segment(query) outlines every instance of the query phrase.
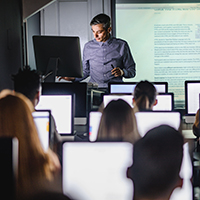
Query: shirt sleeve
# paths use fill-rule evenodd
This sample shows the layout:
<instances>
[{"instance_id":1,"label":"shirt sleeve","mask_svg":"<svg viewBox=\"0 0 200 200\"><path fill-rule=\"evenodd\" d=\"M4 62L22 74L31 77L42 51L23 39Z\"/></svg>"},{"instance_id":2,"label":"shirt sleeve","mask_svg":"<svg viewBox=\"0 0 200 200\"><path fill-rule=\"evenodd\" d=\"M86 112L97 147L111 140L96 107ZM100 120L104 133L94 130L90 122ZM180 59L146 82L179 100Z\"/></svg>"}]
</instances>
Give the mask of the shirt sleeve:
<instances>
[{"instance_id":1,"label":"shirt sleeve","mask_svg":"<svg viewBox=\"0 0 200 200\"><path fill-rule=\"evenodd\" d=\"M124 48L124 52L123 59L124 67L123 69L124 73L123 77L127 78L131 78L135 77L136 73L136 68L135 70L136 65L130 51L130 49L127 43L126 43Z\"/></svg>"}]
</instances>

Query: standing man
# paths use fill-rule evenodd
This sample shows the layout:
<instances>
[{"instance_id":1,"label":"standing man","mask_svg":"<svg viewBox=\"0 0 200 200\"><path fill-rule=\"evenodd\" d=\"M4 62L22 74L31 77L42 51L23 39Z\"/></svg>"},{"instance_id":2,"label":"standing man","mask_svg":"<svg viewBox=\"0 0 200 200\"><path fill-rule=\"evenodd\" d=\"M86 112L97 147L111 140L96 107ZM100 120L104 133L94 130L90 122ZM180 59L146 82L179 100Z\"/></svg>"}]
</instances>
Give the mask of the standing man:
<instances>
[{"instance_id":1,"label":"standing man","mask_svg":"<svg viewBox=\"0 0 200 200\"><path fill-rule=\"evenodd\" d=\"M135 67L135 63L132 56L128 45L126 41L111 36L110 32L112 31L111 25L111 21L109 16L105 14L99 14L93 18L90 23L91 28L94 36L94 39L86 43L83 50L83 78L78 78L62 77L59 79L64 79L70 81L80 81L85 79L90 76L89 82L98 84L98 87L106 88L109 82L122 82L122 77L131 78L135 76L136 72Z\"/></svg>"}]
</instances>

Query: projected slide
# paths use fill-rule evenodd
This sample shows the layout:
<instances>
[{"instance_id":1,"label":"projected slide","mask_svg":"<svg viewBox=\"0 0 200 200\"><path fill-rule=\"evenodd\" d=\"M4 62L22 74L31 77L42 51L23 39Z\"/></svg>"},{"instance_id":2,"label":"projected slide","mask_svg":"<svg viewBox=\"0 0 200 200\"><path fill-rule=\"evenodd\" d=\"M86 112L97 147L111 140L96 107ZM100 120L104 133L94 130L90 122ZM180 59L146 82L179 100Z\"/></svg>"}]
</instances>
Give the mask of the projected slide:
<instances>
[{"instance_id":1,"label":"projected slide","mask_svg":"<svg viewBox=\"0 0 200 200\"><path fill-rule=\"evenodd\" d=\"M127 79L127 81L138 81L146 79L150 81L158 81L156 82L164 81L168 82L169 92L174 92L174 98L176 102L184 102L184 80L199 80L200 74L200 3L180 3L166 4L162 3L158 4L117 4L116 6L116 37L118 37L126 40L130 46L133 57L136 63L136 77L132 79Z\"/></svg>"}]
</instances>

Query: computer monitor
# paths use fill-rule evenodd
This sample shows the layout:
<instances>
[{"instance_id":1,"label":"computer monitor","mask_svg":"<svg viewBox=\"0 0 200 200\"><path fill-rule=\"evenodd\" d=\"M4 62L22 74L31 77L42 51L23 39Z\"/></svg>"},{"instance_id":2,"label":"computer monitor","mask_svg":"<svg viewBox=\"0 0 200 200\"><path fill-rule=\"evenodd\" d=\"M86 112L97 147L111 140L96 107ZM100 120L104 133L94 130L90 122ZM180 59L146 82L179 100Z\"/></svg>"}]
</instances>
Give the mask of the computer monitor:
<instances>
[{"instance_id":1,"label":"computer monitor","mask_svg":"<svg viewBox=\"0 0 200 200\"><path fill-rule=\"evenodd\" d=\"M176 129L177 130L179 130L181 121L181 116L179 112L169 111L147 111L143 112L136 112L135 115L137 123L137 126L139 134L143 137L149 130L155 127L163 124L168 125Z\"/></svg>"},{"instance_id":2,"label":"computer monitor","mask_svg":"<svg viewBox=\"0 0 200 200\"><path fill-rule=\"evenodd\" d=\"M75 77L82 77L83 74L81 54L80 47L80 41L79 37L65 36L52 36L37 35L33 36L33 43L37 70L43 75L44 75L44 81L49 82L55 82L55 80L56 76Z\"/></svg>"},{"instance_id":3,"label":"computer monitor","mask_svg":"<svg viewBox=\"0 0 200 200\"><path fill-rule=\"evenodd\" d=\"M54 83L42 83L42 95L66 95L74 93L75 95L75 107L74 124L77 125L84 125L87 123L88 111L88 106L87 87L87 83L85 82L78 82L74 83L64 82L56 82Z\"/></svg>"},{"instance_id":4,"label":"computer monitor","mask_svg":"<svg viewBox=\"0 0 200 200\"><path fill-rule=\"evenodd\" d=\"M164 111L173 111L174 109L174 94L172 93L159 93L156 98L157 99L157 103L154 107L153 105L153 110Z\"/></svg>"},{"instance_id":5,"label":"computer monitor","mask_svg":"<svg viewBox=\"0 0 200 200\"><path fill-rule=\"evenodd\" d=\"M117 93L132 94L134 90L134 89L138 82L109 82L108 85L108 92L111 93ZM158 93L167 93L168 91L168 83L166 82L152 82L153 84L156 88Z\"/></svg>"},{"instance_id":6,"label":"computer monitor","mask_svg":"<svg viewBox=\"0 0 200 200\"><path fill-rule=\"evenodd\" d=\"M128 199L133 199L133 185L131 180L127 178L126 173L127 169L132 163L132 154L133 148L132 144L125 142L64 142L62 149L63 154L62 157L62 161L63 165L62 170L62 183L63 193L73 199L90 200L105 200Z\"/></svg>"},{"instance_id":7,"label":"computer monitor","mask_svg":"<svg viewBox=\"0 0 200 200\"><path fill-rule=\"evenodd\" d=\"M157 105L153 106L153 110L167 111L171 111L174 110L174 94L172 93L159 93L156 97L157 101ZM103 96L103 101L105 108L109 102L113 100L122 99L128 103L132 108L133 106L133 95L121 94L108 94Z\"/></svg>"},{"instance_id":8,"label":"computer monitor","mask_svg":"<svg viewBox=\"0 0 200 200\"><path fill-rule=\"evenodd\" d=\"M96 141L98 133L99 126L102 114L101 112L95 111L91 111L89 114L89 141L93 142Z\"/></svg>"},{"instance_id":9,"label":"computer monitor","mask_svg":"<svg viewBox=\"0 0 200 200\"><path fill-rule=\"evenodd\" d=\"M193 166L191 160L189 147L189 143L188 142L183 145L183 158L180 172L179 174L182 179L183 179L183 183L182 188L177 188L173 191L171 197L170 195L170 200L178 200L183 199L192 200L193 198L193 186L191 181L193 174Z\"/></svg>"},{"instance_id":10,"label":"computer monitor","mask_svg":"<svg viewBox=\"0 0 200 200\"><path fill-rule=\"evenodd\" d=\"M51 127L50 122L51 124L51 111L49 110L35 110L32 114L34 121L35 122L38 133L39 138L42 146L45 152L46 151L47 151L49 147L50 139Z\"/></svg>"},{"instance_id":11,"label":"computer monitor","mask_svg":"<svg viewBox=\"0 0 200 200\"><path fill-rule=\"evenodd\" d=\"M199 102L200 86L200 81L185 81L185 105L186 115L189 115L194 116L199 108Z\"/></svg>"},{"instance_id":12,"label":"computer monitor","mask_svg":"<svg viewBox=\"0 0 200 200\"><path fill-rule=\"evenodd\" d=\"M133 107L133 95L119 94L108 94L107 96L107 94L103 96L103 100L104 106L105 108L110 101L115 100L121 99L125 101L132 107Z\"/></svg>"},{"instance_id":13,"label":"computer monitor","mask_svg":"<svg viewBox=\"0 0 200 200\"><path fill-rule=\"evenodd\" d=\"M73 128L74 122L74 96L72 95L41 95L40 98L40 100L36 108L38 110L44 109L51 110L51 113L55 120L56 127L59 134L62 135L73 135L74 133L74 126Z\"/></svg>"}]
</instances>

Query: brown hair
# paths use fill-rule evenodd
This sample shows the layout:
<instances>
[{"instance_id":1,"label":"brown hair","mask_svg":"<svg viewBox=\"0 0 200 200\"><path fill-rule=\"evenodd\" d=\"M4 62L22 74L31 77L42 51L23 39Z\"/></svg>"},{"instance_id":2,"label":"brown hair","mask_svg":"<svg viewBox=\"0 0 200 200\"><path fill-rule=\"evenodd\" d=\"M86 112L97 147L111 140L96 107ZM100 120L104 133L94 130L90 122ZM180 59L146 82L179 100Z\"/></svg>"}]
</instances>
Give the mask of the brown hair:
<instances>
[{"instance_id":1,"label":"brown hair","mask_svg":"<svg viewBox=\"0 0 200 200\"><path fill-rule=\"evenodd\" d=\"M133 110L129 104L123 100L121 99L117 99L119 100L113 100L104 108L100 122L98 133L98 140L115 140L128 141L132 143L133 143L138 139L140 138L139 133L138 133L135 119L134 115Z\"/></svg>"},{"instance_id":2,"label":"brown hair","mask_svg":"<svg viewBox=\"0 0 200 200\"><path fill-rule=\"evenodd\" d=\"M40 142L35 124L32 115L30 108L26 102L27 99L22 95L7 93L7 95L1 95L0 104L0 137L16 137L19 141L19 164L18 168L17 191L17 195L27 194L35 190L34 186L42 184L47 182L53 180L53 173L55 172L56 168L51 157L51 153L45 152L42 147Z\"/></svg>"},{"instance_id":3,"label":"brown hair","mask_svg":"<svg viewBox=\"0 0 200 200\"><path fill-rule=\"evenodd\" d=\"M156 89L152 83L146 80L144 81L140 81L136 86L133 93L135 101L135 103L139 111L148 110L152 107L156 99L157 92Z\"/></svg>"}]
</instances>

